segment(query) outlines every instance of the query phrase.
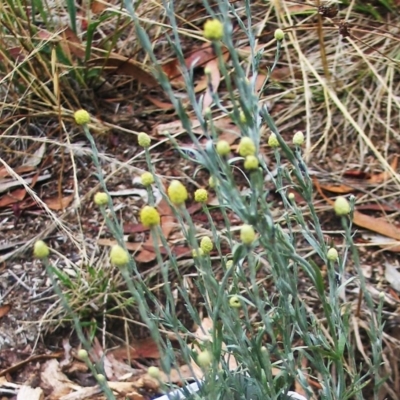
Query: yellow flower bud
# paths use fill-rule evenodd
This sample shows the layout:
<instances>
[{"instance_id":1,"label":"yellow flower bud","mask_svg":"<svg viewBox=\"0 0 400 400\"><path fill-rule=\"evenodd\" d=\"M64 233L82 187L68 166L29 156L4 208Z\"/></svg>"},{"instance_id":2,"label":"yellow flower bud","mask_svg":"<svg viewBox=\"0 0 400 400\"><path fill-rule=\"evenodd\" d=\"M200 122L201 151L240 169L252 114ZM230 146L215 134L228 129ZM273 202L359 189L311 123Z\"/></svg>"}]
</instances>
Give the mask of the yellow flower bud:
<instances>
[{"instance_id":1,"label":"yellow flower bud","mask_svg":"<svg viewBox=\"0 0 400 400\"><path fill-rule=\"evenodd\" d=\"M256 151L256 147L252 139L248 137L243 137L240 142L239 145L239 150L238 148L239 153L242 157L251 156L249 155L254 155Z\"/></svg>"},{"instance_id":2,"label":"yellow flower bud","mask_svg":"<svg viewBox=\"0 0 400 400\"><path fill-rule=\"evenodd\" d=\"M259 161L257 157L252 155L250 155L245 158L244 167L247 170L254 170L258 168L259 166Z\"/></svg>"},{"instance_id":3,"label":"yellow flower bud","mask_svg":"<svg viewBox=\"0 0 400 400\"><path fill-rule=\"evenodd\" d=\"M209 367L212 361L213 357L211 352L207 350L200 352L197 356L197 361L198 365L202 368L206 368Z\"/></svg>"},{"instance_id":4,"label":"yellow flower bud","mask_svg":"<svg viewBox=\"0 0 400 400\"><path fill-rule=\"evenodd\" d=\"M230 270L228 269L232 268L233 264L233 260L229 260L227 261L226 261L225 265L227 270Z\"/></svg>"},{"instance_id":5,"label":"yellow flower bud","mask_svg":"<svg viewBox=\"0 0 400 400\"><path fill-rule=\"evenodd\" d=\"M241 304L240 300L238 296L231 296L229 300L229 304L231 308L241 308Z\"/></svg>"},{"instance_id":6,"label":"yellow flower bud","mask_svg":"<svg viewBox=\"0 0 400 400\"><path fill-rule=\"evenodd\" d=\"M334 248L330 248L327 253L327 259L331 261L337 261L338 259L338 253L336 249Z\"/></svg>"},{"instance_id":7,"label":"yellow flower bud","mask_svg":"<svg viewBox=\"0 0 400 400\"><path fill-rule=\"evenodd\" d=\"M146 148L148 148L149 147L151 143L151 139L149 135L148 135L144 132L140 132L138 135L138 143L141 147Z\"/></svg>"},{"instance_id":8,"label":"yellow flower bud","mask_svg":"<svg viewBox=\"0 0 400 400\"><path fill-rule=\"evenodd\" d=\"M79 125L84 125L89 123L90 121L90 116L88 112L86 110L82 109L75 112L74 115L75 122Z\"/></svg>"},{"instance_id":9,"label":"yellow flower bud","mask_svg":"<svg viewBox=\"0 0 400 400\"><path fill-rule=\"evenodd\" d=\"M342 196L340 196L336 198L334 205L334 210L337 216L343 216L349 214L351 210L350 204L346 198Z\"/></svg>"},{"instance_id":10,"label":"yellow flower bud","mask_svg":"<svg viewBox=\"0 0 400 400\"><path fill-rule=\"evenodd\" d=\"M230 152L230 146L228 142L224 140L219 140L216 145L216 149L217 153L221 156L227 156Z\"/></svg>"},{"instance_id":11,"label":"yellow flower bud","mask_svg":"<svg viewBox=\"0 0 400 400\"><path fill-rule=\"evenodd\" d=\"M150 377L154 378L155 379L159 380L161 375L160 376L160 371L158 367L154 366L150 366L147 371Z\"/></svg>"},{"instance_id":12,"label":"yellow flower bud","mask_svg":"<svg viewBox=\"0 0 400 400\"><path fill-rule=\"evenodd\" d=\"M112 264L119 267L122 267L128 264L129 260L129 256L128 252L119 245L115 245L111 248L110 255L110 259Z\"/></svg>"},{"instance_id":13,"label":"yellow flower bud","mask_svg":"<svg viewBox=\"0 0 400 400\"><path fill-rule=\"evenodd\" d=\"M195 191L194 197L196 202L202 203L206 203L208 199L208 194L207 190L203 189L199 189Z\"/></svg>"},{"instance_id":14,"label":"yellow flower bud","mask_svg":"<svg viewBox=\"0 0 400 400\"><path fill-rule=\"evenodd\" d=\"M240 111L239 115L239 119L242 124L246 124L247 123L247 119L245 113L242 111Z\"/></svg>"},{"instance_id":15,"label":"yellow flower bud","mask_svg":"<svg viewBox=\"0 0 400 400\"><path fill-rule=\"evenodd\" d=\"M101 192L97 192L94 197L94 203L99 206L103 206L108 204L108 197L107 193Z\"/></svg>"},{"instance_id":16,"label":"yellow flower bud","mask_svg":"<svg viewBox=\"0 0 400 400\"><path fill-rule=\"evenodd\" d=\"M276 29L274 33L274 36L275 40L279 41L283 40L284 36L284 34L283 30L279 29Z\"/></svg>"},{"instance_id":17,"label":"yellow flower bud","mask_svg":"<svg viewBox=\"0 0 400 400\"><path fill-rule=\"evenodd\" d=\"M97 382L101 384L101 383L105 383L106 381L106 379L104 375L102 374L97 374L96 377Z\"/></svg>"},{"instance_id":18,"label":"yellow flower bud","mask_svg":"<svg viewBox=\"0 0 400 400\"><path fill-rule=\"evenodd\" d=\"M256 236L254 229L251 225L246 225L246 224L242 226L240 233L240 238L242 242L246 245L250 245L255 240Z\"/></svg>"},{"instance_id":19,"label":"yellow flower bud","mask_svg":"<svg viewBox=\"0 0 400 400\"><path fill-rule=\"evenodd\" d=\"M211 188L215 188L216 186L216 182L217 184L216 178L214 176L210 176L209 179L208 183Z\"/></svg>"},{"instance_id":20,"label":"yellow flower bud","mask_svg":"<svg viewBox=\"0 0 400 400\"><path fill-rule=\"evenodd\" d=\"M223 39L223 24L217 19L210 19L205 22L204 27L203 35L206 39L214 41Z\"/></svg>"},{"instance_id":21,"label":"yellow flower bud","mask_svg":"<svg viewBox=\"0 0 400 400\"><path fill-rule=\"evenodd\" d=\"M200 249L193 249L192 252L192 257L195 258L201 257L204 256L204 252L203 249L199 248Z\"/></svg>"},{"instance_id":22,"label":"yellow flower bud","mask_svg":"<svg viewBox=\"0 0 400 400\"><path fill-rule=\"evenodd\" d=\"M213 244L210 238L206 236L202 238L200 242L200 249L204 251L203 252L204 254L208 254L212 251L213 247Z\"/></svg>"},{"instance_id":23,"label":"yellow flower bud","mask_svg":"<svg viewBox=\"0 0 400 400\"><path fill-rule=\"evenodd\" d=\"M33 253L36 258L40 259L44 259L48 257L50 252L50 251L47 245L44 241L40 240L39 240L34 243Z\"/></svg>"},{"instance_id":24,"label":"yellow flower bud","mask_svg":"<svg viewBox=\"0 0 400 400\"><path fill-rule=\"evenodd\" d=\"M184 203L187 199L188 195L187 191L185 187L181 182L177 180L173 180L167 190L169 199L176 205L180 205Z\"/></svg>"},{"instance_id":25,"label":"yellow flower bud","mask_svg":"<svg viewBox=\"0 0 400 400\"><path fill-rule=\"evenodd\" d=\"M86 361L88 358L88 352L84 349L80 349L77 354L78 358L83 361Z\"/></svg>"},{"instance_id":26,"label":"yellow flower bud","mask_svg":"<svg viewBox=\"0 0 400 400\"><path fill-rule=\"evenodd\" d=\"M279 142L275 133L271 133L268 140L268 145L273 148L280 147Z\"/></svg>"},{"instance_id":27,"label":"yellow flower bud","mask_svg":"<svg viewBox=\"0 0 400 400\"><path fill-rule=\"evenodd\" d=\"M144 172L141 176L141 181L142 185L146 187L152 185L154 182L154 177L152 173L148 172Z\"/></svg>"},{"instance_id":28,"label":"yellow flower bud","mask_svg":"<svg viewBox=\"0 0 400 400\"><path fill-rule=\"evenodd\" d=\"M160 215L159 213L154 207L150 206L144 206L140 212L140 218L141 222L144 227L152 227L160 224Z\"/></svg>"},{"instance_id":29,"label":"yellow flower bud","mask_svg":"<svg viewBox=\"0 0 400 400\"><path fill-rule=\"evenodd\" d=\"M298 131L294 134L293 139L293 144L299 146L301 146L304 142L304 135L302 131Z\"/></svg>"},{"instance_id":30,"label":"yellow flower bud","mask_svg":"<svg viewBox=\"0 0 400 400\"><path fill-rule=\"evenodd\" d=\"M295 194L292 192L291 191L288 195L288 199L291 201L295 201Z\"/></svg>"}]
</instances>

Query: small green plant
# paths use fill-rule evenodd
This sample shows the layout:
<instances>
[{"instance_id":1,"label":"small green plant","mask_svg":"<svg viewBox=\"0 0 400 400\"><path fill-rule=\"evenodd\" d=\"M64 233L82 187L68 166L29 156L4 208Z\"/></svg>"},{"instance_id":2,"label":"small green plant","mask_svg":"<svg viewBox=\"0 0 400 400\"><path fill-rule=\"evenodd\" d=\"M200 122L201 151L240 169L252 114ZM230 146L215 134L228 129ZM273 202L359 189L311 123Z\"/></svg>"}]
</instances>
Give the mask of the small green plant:
<instances>
[{"instance_id":1,"label":"small green plant","mask_svg":"<svg viewBox=\"0 0 400 400\"><path fill-rule=\"evenodd\" d=\"M352 216L355 200L337 199L334 209L343 226L343 245L340 251L331 248L325 237L313 201L313 186L302 151L304 135L298 131L290 142L285 141L264 103L254 89L258 72L257 61L261 55L254 51L255 35L247 26L252 26L249 3L245 1L247 24L238 16L231 2L219 1L217 10L205 5L211 17L204 25L204 39L210 40L229 98L222 100L216 92L212 93L212 115L229 116L241 131L237 154L233 155L230 146L221 142L209 108L204 110L194 91L193 72L185 63L172 2L165 6L172 31L166 35L178 58L185 83L186 97L192 111L175 93L157 60L147 33L130 2L126 2L126 7L144 49L152 61L157 78L170 99L183 126L194 145L193 157L189 158L170 135L170 140L185 157L210 174L210 191L201 188L192 194L179 180L170 181L166 191L151 160L151 138L143 132L137 137L145 153L148 171L142 180L148 190L149 200L140 213L140 220L150 231L163 284L164 298L162 303L151 291L125 246L122 230L107 189L95 143L88 127L90 116L84 109L75 113L75 120L82 127L91 146L102 192L94 198L109 229L117 243L110 251L110 263L119 269L141 315L161 353L161 368L167 375L182 362L199 367L205 374L200 395L208 399L283 399L297 380L308 397L330 400L363 399L363 387L370 384L376 397L383 380L379 373L382 345L381 304L376 305L366 288L357 251L352 238ZM190 262L196 274L194 281L200 300L194 303L185 286L179 263L160 227L160 216L151 188L155 184L173 212L187 244L193 250ZM368 324L372 353L369 363L361 364L357 358L351 331L354 304L343 300L341 293L352 280L357 280L360 293L359 304L370 316ZM175 290L183 302L192 321L202 327L200 307L212 322L212 327L203 340L195 337L180 320L177 313ZM91 344L84 335L80 322L55 278L61 278L50 265L48 254L36 251L36 255L43 260L57 292L74 321L80 338L87 351ZM244 65L239 57L232 37L233 19L248 36L251 46L251 56ZM191 196L201 204L213 237L201 235L186 207ZM277 220L265 186L266 177L271 181L282 202L282 212ZM218 200L218 212L224 222L222 226L216 224L207 201L211 192ZM268 73L273 73L285 39L282 31L276 31L276 58ZM194 132L190 122L195 116L208 143L203 146ZM261 150L267 143L273 152L276 173L272 171ZM161 333L160 326L174 334L179 346L178 352L173 348L168 337ZM357 276L350 280L346 280L345 267L346 263L353 263ZM318 306L314 310L301 295L305 290ZM307 204L300 207L296 203L293 192L300 194ZM232 226L230 212L241 220L241 224ZM112 397L104 379L97 379L108 395ZM263 139L260 133L267 126L269 139ZM224 267L222 276L216 273L216 265ZM224 47L229 51L230 63L224 56ZM321 272L321 265L327 265L326 277ZM306 245L313 250L308 254L301 249ZM98 377L102 366L93 366ZM175 282L171 282L170 274L174 272ZM167 255L161 253L160 242ZM305 358L308 365L304 368L302 362ZM267 278L269 287L263 284Z\"/></svg>"}]
</instances>

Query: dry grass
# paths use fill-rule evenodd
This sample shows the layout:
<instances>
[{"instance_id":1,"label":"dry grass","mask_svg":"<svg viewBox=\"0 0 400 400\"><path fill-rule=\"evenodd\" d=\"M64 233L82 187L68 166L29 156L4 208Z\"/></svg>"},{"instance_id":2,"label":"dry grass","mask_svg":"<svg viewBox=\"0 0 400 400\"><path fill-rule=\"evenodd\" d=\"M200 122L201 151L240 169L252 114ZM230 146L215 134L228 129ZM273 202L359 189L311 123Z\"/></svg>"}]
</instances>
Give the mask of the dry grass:
<instances>
[{"instance_id":1,"label":"dry grass","mask_svg":"<svg viewBox=\"0 0 400 400\"><path fill-rule=\"evenodd\" d=\"M0 260L12 269L18 259L27 269L30 256L28 249L37 238L49 238L59 251L59 265L71 272L70 277L77 284L68 288L78 308L95 310L96 317L101 319L107 315L109 295L119 289L118 282L109 290L117 272L110 268L97 244L103 228L97 224L91 199L98 188L90 162L90 151L72 122L73 111L83 106L94 115L90 128L97 136L101 160L122 221L136 223L142 193L132 180L144 169L143 153L136 147L136 136L141 129L152 133L156 142L152 150L160 175L167 177L175 173L191 175L193 171L164 156L170 149L164 137L155 134L157 124L177 120L175 115L159 108L144 97L149 91L145 76L136 80L133 73L102 71L86 60L87 23L94 29L89 59L118 55L136 61L136 67L149 73L153 67L141 48L124 9L116 1L105 4L104 10L88 19L87 10L78 7L78 31L76 37L67 27L68 9L52 6L53 22L27 20L10 2L0 5L3 26L0 32L0 85L2 93L1 110L0 162L8 174L7 179L17 181L26 192L36 205L25 210L15 227L16 209L9 207L0 210L0 217L4 222L0 234L6 242L21 243L0 256ZM395 204L400 190L400 176L391 166L392 157L399 153L400 120L398 114L400 104L399 89L400 18L382 9L382 22L372 16L357 13L355 1L332 19L318 17L315 7L288 1L254 2L252 6L253 27L259 34L258 44L262 50L260 67L263 72L273 59L273 30L280 26L286 33L283 55L261 101L268 105L283 135L289 137L299 128L306 134L306 157L315 176L322 181L341 181L345 170L388 171L389 175L382 184L363 188L365 194L359 201L381 201ZM173 60L173 52L166 38L169 28L163 5L157 1L143 1L139 7L140 21L151 33L156 53L161 63ZM177 1L176 13L185 52L202 42L201 28L207 16L202 3ZM43 183L27 184L25 172L18 172L18 166L29 164L45 144L45 149L34 171L38 177L51 174ZM124 295L116 294L110 314L129 322L136 320L126 305ZM81 297L82 289L98 282L98 271L105 265L102 290L89 300ZM54 308L40 320L31 322L48 326L58 323L59 308ZM44 199L57 197L61 200L72 194L72 199L65 208L52 209ZM245 64L248 56L246 38L235 30L234 34ZM350 23L349 36L340 35L339 28L344 20ZM244 7L237 1L237 14L245 16ZM93 266L96 275L88 275L86 265ZM376 253L364 253L366 259L374 260ZM337 227L328 224L325 229L331 234ZM186 134L179 129L174 136L179 139ZM219 94L223 100L225 87L222 83ZM162 96L155 87L149 93ZM42 285L46 287L45 279L38 273ZM322 202L319 209L322 214L325 208ZM103 339L108 334L103 325Z\"/></svg>"}]
</instances>

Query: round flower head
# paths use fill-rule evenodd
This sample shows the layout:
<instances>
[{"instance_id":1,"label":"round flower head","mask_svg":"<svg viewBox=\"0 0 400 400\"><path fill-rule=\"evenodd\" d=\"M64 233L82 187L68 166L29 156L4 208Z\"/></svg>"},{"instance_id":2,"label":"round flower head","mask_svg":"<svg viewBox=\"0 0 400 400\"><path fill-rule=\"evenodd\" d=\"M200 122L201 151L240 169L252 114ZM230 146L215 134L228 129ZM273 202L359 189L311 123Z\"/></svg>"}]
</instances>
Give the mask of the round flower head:
<instances>
[{"instance_id":1,"label":"round flower head","mask_svg":"<svg viewBox=\"0 0 400 400\"><path fill-rule=\"evenodd\" d=\"M214 176L210 176L209 179L208 183L211 188L215 188L216 187L216 183L217 183L215 178Z\"/></svg>"},{"instance_id":2,"label":"round flower head","mask_svg":"<svg viewBox=\"0 0 400 400\"><path fill-rule=\"evenodd\" d=\"M343 216L349 214L351 210L350 204L345 197L341 196L340 196L336 198L334 205L334 210L337 216Z\"/></svg>"},{"instance_id":3,"label":"round flower head","mask_svg":"<svg viewBox=\"0 0 400 400\"><path fill-rule=\"evenodd\" d=\"M203 252L204 254L208 254L212 251L213 247L213 244L210 238L206 236L202 238L200 242L200 249L204 251Z\"/></svg>"},{"instance_id":4,"label":"round flower head","mask_svg":"<svg viewBox=\"0 0 400 400\"><path fill-rule=\"evenodd\" d=\"M259 166L259 161L257 157L252 155L250 155L245 158L244 167L247 170L254 170L258 168Z\"/></svg>"},{"instance_id":5,"label":"round flower head","mask_svg":"<svg viewBox=\"0 0 400 400\"><path fill-rule=\"evenodd\" d=\"M144 227L152 227L160 224L160 215L156 209L154 207L150 206L144 206L140 212L140 218L141 222Z\"/></svg>"},{"instance_id":6,"label":"round flower head","mask_svg":"<svg viewBox=\"0 0 400 400\"><path fill-rule=\"evenodd\" d=\"M242 111L240 111L239 115L239 119L242 124L246 124L247 123L247 119L245 113Z\"/></svg>"},{"instance_id":7,"label":"round flower head","mask_svg":"<svg viewBox=\"0 0 400 400\"><path fill-rule=\"evenodd\" d=\"M206 39L214 41L223 39L223 24L217 19L210 19L205 22L204 27L203 35Z\"/></svg>"},{"instance_id":8,"label":"round flower head","mask_svg":"<svg viewBox=\"0 0 400 400\"><path fill-rule=\"evenodd\" d=\"M288 195L288 199L291 201L295 201L295 194L292 192L291 191Z\"/></svg>"},{"instance_id":9,"label":"round flower head","mask_svg":"<svg viewBox=\"0 0 400 400\"><path fill-rule=\"evenodd\" d=\"M80 360L84 361L88 359L88 352L84 349L80 349L77 354L77 355Z\"/></svg>"},{"instance_id":10,"label":"round flower head","mask_svg":"<svg viewBox=\"0 0 400 400\"><path fill-rule=\"evenodd\" d=\"M240 232L240 238L242 242L246 245L250 245L255 240L256 236L254 229L251 225L243 225Z\"/></svg>"},{"instance_id":11,"label":"round flower head","mask_svg":"<svg viewBox=\"0 0 400 400\"><path fill-rule=\"evenodd\" d=\"M187 199L188 195L187 191L185 187L181 182L177 180L173 180L167 190L169 199L176 205L180 205L184 203Z\"/></svg>"},{"instance_id":12,"label":"round flower head","mask_svg":"<svg viewBox=\"0 0 400 400\"><path fill-rule=\"evenodd\" d=\"M279 29L276 29L274 33L274 36L275 40L279 41L283 40L284 36L284 34L283 30Z\"/></svg>"},{"instance_id":13,"label":"round flower head","mask_svg":"<svg viewBox=\"0 0 400 400\"><path fill-rule=\"evenodd\" d=\"M233 260L229 260L227 261L226 261L225 265L227 270L230 270L228 269L232 268L233 264Z\"/></svg>"},{"instance_id":14,"label":"round flower head","mask_svg":"<svg viewBox=\"0 0 400 400\"><path fill-rule=\"evenodd\" d=\"M108 204L108 197L107 193L101 192L97 192L94 197L94 203L99 206L103 206Z\"/></svg>"},{"instance_id":15,"label":"round flower head","mask_svg":"<svg viewBox=\"0 0 400 400\"><path fill-rule=\"evenodd\" d=\"M39 259L44 259L48 257L50 252L48 247L46 243L43 241L41 240L37 240L34 245L33 252L34 256Z\"/></svg>"},{"instance_id":16,"label":"round flower head","mask_svg":"<svg viewBox=\"0 0 400 400\"><path fill-rule=\"evenodd\" d=\"M152 173L148 172L144 172L141 176L141 181L142 185L146 187L152 185L154 182L154 177Z\"/></svg>"},{"instance_id":17,"label":"round flower head","mask_svg":"<svg viewBox=\"0 0 400 400\"><path fill-rule=\"evenodd\" d=\"M210 351L206 350L201 352L197 355L197 362L200 367L205 368L206 368L211 364L212 360L212 354Z\"/></svg>"},{"instance_id":18,"label":"round flower head","mask_svg":"<svg viewBox=\"0 0 400 400\"><path fill-rule=\"evenodd\" d=\"M304 142L304 135L302 131L298 131L294 134L293 139L293 144L299 146L301 146Z\"/></svg>"},{"instance_id":19,"label":"round flower head","mask_svg":"<svg viewBox=\"0 0 400 400\"><path fill-rule=\"evenodd\" d=\"M229 304L231 308L241 308L241 304L240 300L238 296L231 296L229 300Z\"/></svg>"},{"instance_id":20,"label":"round flower head","mask_svg":"<svg viewBox=\"0 0 400 400\"><path fill-rule=\"evenodd\" d=\"M208 194L207 190L203 189L197 189L194 194L195 201L201 203L206 203L208 199Z\"/></svg>"},{"instance_id":21,"label":"round flower head","mask_svg":"<svg viewBox=\"0 0 400 400\"><path fill-rule=\"evenodd\" d=\"M268 140L268 145L273 148L280 147L279 142L275 133L271 133Z\"/></svg>"},{"instance_id":22,"label":"round flower head","mask_svg":"<svg viewBox=\"0 0 400 400\"><path fill-rule=\"evenodd\" d=\"M192 257L195 258L201 257L204 256L204 252L203 249L199 248L200 249L193 249L192 252Z\"/></svg>"},{"instance_id":23,"label":"round flower head","mask_svg":"<svg viewBox=\"0 0 400 400\"><path fill-rule=\"evenodd\" d=\"M97 382L100 383L105 383L106 379L104 375L102 374L97 374L96 377Z\"/></svg>"},{"instance_id":24,"label":"round flower head","mask_svg":"<svg viewBox=\"0 0 400 400\"><path fill-rule=\"evenodd\" d=\"M138 143L141 147L146 148L148 148L149 147L151 143L151 139L149 135L148 135L144 132L140 132L138 135Z\"/></svg>"},{"instance_id":25,"label":"round flower head","mask_svg":"<svg viewBox=\"0 0 400 400\"><path fill-rule=\"evenodd\" d=\"M111 248L110 255L110 259L112 264L116 266L121 267L125 266L129 261L129 255L127 251L120 246L119 245L115 245Z\"/></svg>"},{"instance_id":26,"label":"round flower head","mask_svg":"<svg viewBox=\"0 0 400 400\"><path fill-rule=\"evenodd\" d=\"M256 147L252 139L248 137L243 137L240 142L239 145L239 150L238 148L239 153L242 157L246 157L252 155L254 155L256 151Z\"/></svg>"},{"instance_id":27,"label":"round flower head","mask_svg":"<svg viewBox=\"0 0 400 400\"><path fill-rule=\"evenodd\" d=\"M227 156L230 152L230 146L228 142L224 140L219 140L216 145L216 149L217 153L221 156Z\"/></svg>"},{"instance_id":28,"label":"round flower head","mask_svg":"<svg viewBox=\"0 0 400 400\"><path fill-rule=\"evenodd\" d=\"M160 380L160 371L158 367L154 366L150 366L147 371L150 377L151 377L158 380L159 378Z\"/></svg>"},{"instance_id":29,"label":"round flower head","mask_svg":"<svg viewBox=\"0 0 400 400\"><path fill-rule=\"evenodd\" d=\"M75 112L74 115L75 122L79 125L84 125L89 123L90 121L90 116L88 112L86 110L82 109Z\"/></svg>"},{"instance_id":30,"label":"round flower head","mask_svg":"<svg viewBox=\"0 0 400 400\"><path fill-rule=\"evenodd\" d=\"M331 261L337 261L338 257L338 253L336 249L332 247L332 248L329 249L327 253L327 259Z\"/></svg>"}]
</instances>

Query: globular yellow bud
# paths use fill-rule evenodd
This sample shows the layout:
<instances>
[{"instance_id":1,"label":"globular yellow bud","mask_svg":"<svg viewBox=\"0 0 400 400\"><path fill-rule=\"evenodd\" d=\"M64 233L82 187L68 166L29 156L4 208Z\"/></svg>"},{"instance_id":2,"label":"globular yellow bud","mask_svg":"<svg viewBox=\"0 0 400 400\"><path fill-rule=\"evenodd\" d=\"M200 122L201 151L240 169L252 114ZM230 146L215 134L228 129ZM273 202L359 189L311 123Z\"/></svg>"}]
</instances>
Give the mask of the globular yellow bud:
<instances>
[{"instance_id":1,"label":"globular yellow bud","mask_svg":"<svg viewBox=\"0 0 400 400\"><path fill-rule=\"evenodd\" d=\"M74 117L75 121L78 125L84 125L89 123L90 121L90 117L89 113L85 110L84 109L80 109L74 113Z\"/></svg>"},{"instance_id":2,"label":"globular yellow bud","mask_svg":"<svg viewBox=\"0 0 400 400\"><path fill-rule=\"evenodd\" d=\"M228 142L224 140L219 140L216 145L216 149L217 153L221 156L227 156L230 152L231 151L230 146Z\"/></svg>"},{"instance_id":3,"label":"globular yellow bud","mask_svg":"<svg viewBox=\"0 0 400 400\"><path fill-rule=\"evenodd\" d=\"M295 194L292 192L291 191L288 195L288 199L291 201L294 201L295 199Z\"/></svg>"},{"instance_id":4,"label":"globular yellow bud","mask_svg":"<svg viewBox=\"0 0 400 400\"><path fill-rule=\"evenodd\" d=\"M284 36L284 34L283 30L279 29L276 29L274 33L274 36L275 40L279 41L283 40Z\"/></svg>"},{"instance_id":5,"label":"globular yellow bud","mask_svg":"<svg viewBox=\"0 0 400 400\"><path fill-rule=\"evenodd\" d=\"M194 198L196 202L202 203L206 203L208 199L208 194L207 190L203 189L197 189L194 194Z\"/></svg>"},{"instance_id":6,"label":"globular yellow bud","mask_svg":"<svg viewBox=\"0 0 400 400\"><path fill-rule=\"evenodd\" d=\"M246 224L242 226L240 233L240 238L242 242L246 245L249 245L255 241L256 235L254 229L251 225L246 225Z\"/></svg>"},{"instance_id":7,"label":"globular yellow bud","mask_svg":"<svg viewBox=\"0 0 400 400\"><path fill-rule=\"evenodd\" d=\"M205 22L204 27L203 35L206 39L214 41L221 40L223 37L223 24L217 19L210 19Z\"/></svg>"},{"instance_id":8,"label":"globular yellow bud","mask_svg":"<svg viewBox=\"0 0 400 400\"><path fill-rule=\"evenodd\" d=\"M330 248L327 253L327 259L331 261L337 261L338 259L338 253L336 249L334 248Z\"/></svg>"},{"instance_id":9,"label":"globular yellow bud","mask_svg":"<svg viewBox=\"0 0 400 400\"><path fill-rule=\"evenodd\" d=\"M198 365L202 368L206 368L209 367L212 361L213 357L211 352L207 350L204 350L197 355L197 361Z\"/></svg>"},{"instance_id":10,"label":"globular yellow bud","mask_svg":"<svg viewBox=\"0 0 400 400\"><path fill-rule=\"evenodd\" d=\"M351 210L350 204L346 198L342 196L340 196L336 198L334 205L334 210L337 216L343 216L349 214Z\"/></svg>"},{"instance_id":11,"label":"globular yellow bud","mask_svg":"<svg viewBox=\"0 0 400 400\"><path fill-rule=\"evenodd\" d=\"M78 358L83 361L89 360L88 359L88 352L84 349L80 349L77 354Z\"/></svg>"},{"instance_id":12,"label":"globular yellow bud","mask_svg":"<svg viewBox=\"0 0 400 400\"><path fill-rule=\"evenodd\" d=\"M231 308L241 308L241 304L240 300L238 296L231 296L229 300L229 304Z\"/></svg>"},{"instance_id":13,"label":"globular yellow bud","mask_svg":"<svg viewBox=\"0 0 400 400\"><path fill-rule=\"evenodd\" d=\"M215 178L214 176L210 176L209 179L208 183L211 188L215 188L216 187L216 183L217 183Z\"/></svg>"},{"instance_id":14,"label":"globular yellow bud","mask_svg":"<svg viewBox=\"0 0 400 400\"><path fill-rule=\"evenodd\" d=\"M108 204L108 197L107 193L101 192L97 192L94 197L94 203L98 206L103 206Z\"/></svg>"},{"instance_id":15,"label":"globular yellow bud","mask_svg":"<svg viewBox=\"0 0 400 400\"><path fill-rule=\"evenodd\" d=\"M301 146L304 142L304 135L302 131L298 131L294 134L293 139L293 144L299 146Z\"/></svg>"},{"instance_id":16,"label":"globular yellow bud","mask_svg":"<svg viewBox=\"0 0 400 400\"><path fill-rule=\"evenodd\" d=\"M243 124L247 123L247 119L245 113L242 111L240 111L239 116L239 121Z\"/></svg>"},{"instance_id":17,"label":"globular yellow bud","mask_svg":"<svg viewBox=\"0 0 400 400\"><path fill-rule=\"evenodd\" d=\"M233 264L233 260L230 260L226 261L225 265L227 270L231 268L232 268Z\"/></svg>"},{"instance_id":18,"label":"globular yellow bud","mask_svg":"<svg viewBox=\"0 0 400 400\"><path fill-rule=\"evenodd\" d=\"M268 140L268 145L273 148L280 147L279 142L275 133L271 133Z\"/></svg>"},{"instance_id":19,"label":"globular yellow bud","mask_svg":"<svg viewBox=\"0 0 400 400\"><path fill-rule=\"evenodd\" d=\"M159 213L154 207L150 206L144 206L140 212L140 218L141 222L144 227L152 227L160 224L160 215Z\"/></svg>"},{"instance_id":20,"label":"globular yellow bud","mask_svg":"<svg viewBox=\"0 0 400 400\"><path fill-rule=\"evenodd\" d=\"M184 203L187 200L188 196L187 190L183 184L179 181L177 180L173 180L167 190L168 196L172 203L176 205L180 205Z\"/></svg>"},{"instance_id":21,"label":"globular yellow bud","mask_svg":"<svg viewBox=\"0 0 400 400\"><path fill-rule=\"evenodd\" d=\"M211 75L212 73L212 69L208 66L207 65L204 69L204 73L207 75Z\"/></svg>"},{"instance_id":22,"label":"globular yellow bud","mask_svg":"<svg viewBox=\"0 0 400 400\"><path fill-rule=\"evenodd\" d=\"M129 256L128 252L119 245L115 245L111 248L110 255L110 260L112 264L119 267L123 267L129 263Z\"/></svg>"},{"instance_id":23,"label":"globular yellow bud","mask_svg":"<svg viewBox=\"0 0 400 400\"><path fill-rule=\"evenodd\" d=\"M102 374L97 374L96 377L97 382L101 384L106 382L106 379L104 375Z\"/></svg>"},{"instance_id":24,"label":"globular yellow bud","mask_svg":"<svg viewBox=\"0 0 400 400\"><path fill-rule=\"evenodd\" d=\"M154 378L155 379L159 380L161 375L160 372L159 368L155 366L150 366L147 371L150 377Z\"/></svg>"},{"instance_id":25,"label":"globular yellow bud","mask_svg":"<svg viewBox=\"0 0 400 400\"><path fill-rule=\"evenodd\" d=\"M204 251L203 252L204 254L208 254L212 251L213 247L213 243L209 237L206 236L202 238L200 242L200 249Z\"/></svg>"},{"instance_id":26,"label":"globular yellow bud","mask_svg":"<svg viewBox=\"0 0 400 400\"><path fill-rule=\"evenodd\" d=\"M253 170L258 169L259 165L259 161L257 157L252 155L245 157L244 168L247 170Z\"/></svg>"},{"instance_id":27,"label":"globular yellow bud","mask_svg":"<svg viewBox=\"0 0 400 400\"><path fill-rule=\"evenodd\" d=\"M204 109L204 115L207 119L211 119L212 115L212 112L210 107L208 107Z\"/></svg>"},{"instance_id":28,"label":"globular yellow bud","mask_svg":"<svg viewBox=\"0 0 400 400\"><path fill-rule=\"evenodd\" d=\"M254 155L256 151L256 147L252 139L248 137L243 137L240 142L239 145L239 150L238 148L239 153L242 157L246 157L252 155Z\"/></svg>"},{"instance_id":29,"label":"globular yellow bud","mask_svg":"<svg viewBox=\"0 0 400 400\"><path fill-rule=\"evenodd\" d=\"M33 253L36 258L40 259L44 259L48 257L50 252L50 251L47 245L44 241L40 240L39 240L34 243Z\"/></svg>"},{"instance_id":30,"label":"globular yellow bud","mask_svg":"<svg viewBox=\"0 0 400 400\"><path fill-rule=\"evenodd\" d=\"M151 143L151 139L149 135L144 132L140 132L138 135L138 143L141 147L146 148L148 148L149 147Z\"/></svg>"},{"instance_id":31,"label":"globular yellow bud","mask_svg":"<svg viewBox=\"0 0 400 400\"><path fill-rule=\"evenodd\" d=\"M192 257L195 258L201 257L204 256L204 252L203 249L199 248L200 249L193 249L192 252Z\"/></svg>"},{"instance_id":32,"label":"globular yellow bud","mask_svg":"<svg viewBox=\"0 0 400 400\"><path fill-rule=\"evenodd\" d=\"M152 173L148 172L144 172L140 177L142 185L146 187L152 185L154 182L154 177Z\"/></svg>"}]
</instances>

